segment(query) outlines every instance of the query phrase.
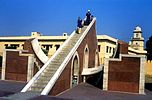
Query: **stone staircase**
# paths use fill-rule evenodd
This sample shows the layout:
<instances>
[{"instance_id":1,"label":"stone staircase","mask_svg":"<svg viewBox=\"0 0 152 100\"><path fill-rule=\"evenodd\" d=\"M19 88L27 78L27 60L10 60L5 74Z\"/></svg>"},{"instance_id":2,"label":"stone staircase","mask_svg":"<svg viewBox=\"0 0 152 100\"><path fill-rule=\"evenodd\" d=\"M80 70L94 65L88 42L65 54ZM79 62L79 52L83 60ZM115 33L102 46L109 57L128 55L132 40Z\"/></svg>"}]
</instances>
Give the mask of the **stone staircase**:
<instances>
[{"instance_id":1,"label":"stone staircase","mask_svg":"<svg viewBox=\"0 0 152 100\"><path fill-rule=\"evenodd\" d=\"M87 27L88 26L85 26L82 28L82 32L78 34L79 33L75 33L71 38L67 44L61 49L60 50L58 53L47 66L39 76L35 82L34 80L34 82L28 90L29 91L40 93L41 93L51 79L60 66L63 62L64 60L75 45L79 39L80 38Z\"/></svg>"}]
</instances>

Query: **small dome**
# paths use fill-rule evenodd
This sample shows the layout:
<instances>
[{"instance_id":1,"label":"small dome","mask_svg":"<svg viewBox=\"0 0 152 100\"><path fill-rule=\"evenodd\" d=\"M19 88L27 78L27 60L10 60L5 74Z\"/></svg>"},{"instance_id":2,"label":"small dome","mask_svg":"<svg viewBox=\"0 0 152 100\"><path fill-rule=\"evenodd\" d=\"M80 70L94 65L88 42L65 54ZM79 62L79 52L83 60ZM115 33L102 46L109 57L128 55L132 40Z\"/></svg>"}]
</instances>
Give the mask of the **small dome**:
<instances>
[{"instance_id":1,"label":"small dome","mask_svg":"<svg viewBox=\"0 0 152 100\"><path fill-rule=\"evenodd\" d=\"M142 27L136 26L135 31L142 31L141 28Z\"/></svg>"}]
</instances>

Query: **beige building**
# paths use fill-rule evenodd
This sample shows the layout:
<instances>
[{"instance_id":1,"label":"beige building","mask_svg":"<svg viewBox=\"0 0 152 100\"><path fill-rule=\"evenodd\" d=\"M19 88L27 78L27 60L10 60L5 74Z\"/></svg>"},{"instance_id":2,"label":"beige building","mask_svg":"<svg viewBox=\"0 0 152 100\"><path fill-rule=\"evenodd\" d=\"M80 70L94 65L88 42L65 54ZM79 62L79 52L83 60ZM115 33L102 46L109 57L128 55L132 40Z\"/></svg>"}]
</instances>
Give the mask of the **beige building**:
<instances>
[{"instance_id":1,"label":"beige building","mask_svg":"<svg viewBox=\"0 0 152 100\"><path fill-rule=\"evenodd\" d=\"M37 38L42 49L45 49L45 51L48 51L48 57L51 57L54 53L63 43L69 36L68 37L67 33L63 33L63 35L61 36L43 36L38 32L33 32L32 31L31 36L23 36L5 37L0 37L0 56L4 55L3 54L3 50L6 48L10 47L14 47L16 49L23 49L24 45L24 41L31 38ZM99 53L100 63L103 64L104 60L104 58L109 58L114 56L117 50L117 39L111 37L106 35L97 35L98 43L98 49ZM134 31L133 38L131 40L129 44L130 48L129 46L128 51L129 49L128 53L131 54L140 54L145 55L146 53L146 51L144 49L144 38L142 36L142 32L140 27L138 26L137 26Z\"/></svg>"},{"instance_id":2,"label":"beige building","mask_svg":"<svg viewBox=\"0 0 152 100\"><path fill-rule=\"evenodd\" d=\"M15 48L18 49L23 49L24 45L24 41L31 38L38 38L39 43L41 47L42 48L46 50L47 52L48 50L48 56L51 57L54 53L63 43L69 36L65 33L64 32L62 36L40 36L42 35L38 32L33 32L32 31L31 36L26 36L10 37L0 37L0 56L4 55L3 54L3 50L10 46ZM103 63L104 59L104 58L108 58L111 57L116 47L117 39L115 39L109 36L105 35L99 35L97 36L98 42L98 49L100 57L100 62Z\"/></svg>"},{"instance_id":3,"label":"beige building","mask_svg":"<svg viewBox=\"0 0 152 100\"><path fill-rule=\"evenodd\" d=\"M28 39L33 38L37 38L39 41L39 43L41 47L42 48L48 51L48 55L49 57L53 55L51 54L55 54L54 53L63 43L68 37L66 33L63 34L63 36L43 36L38 32L33 32L32 31L31 36L24 36L8 37L0 37L0 56L2 56L3 52L4 49L8 47L14 47L16 49L23 49L24 45L24 41L26 41Z\"/></svg>"},{"instance_id":4,"label":"beige building","mask_svg":"<svg viewBox=\"0 0 152 100\"><path fill-rule=\"evenodd\" d=\"M112 57L115 52L117 48L117 39L111 37L106 35L99 35L97 36L98 42L98 49L99 53L100 63L103 64L104 60L104 58L108 58Z\"/></svg>"}]
</instances>

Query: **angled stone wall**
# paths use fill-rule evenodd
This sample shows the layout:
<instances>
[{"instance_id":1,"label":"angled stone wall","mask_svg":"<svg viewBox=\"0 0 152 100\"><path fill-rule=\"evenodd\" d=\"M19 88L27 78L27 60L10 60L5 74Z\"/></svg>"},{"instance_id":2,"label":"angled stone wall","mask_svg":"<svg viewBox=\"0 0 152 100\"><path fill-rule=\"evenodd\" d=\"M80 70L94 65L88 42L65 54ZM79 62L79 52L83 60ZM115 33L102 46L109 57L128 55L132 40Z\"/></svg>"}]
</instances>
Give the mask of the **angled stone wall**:
<instances>
[{"instance_id":1,"label":"angled stone wall","mask_svg":"<svg viewBox=\"0 0 152 100\"><path fill-rule=\"evenodd\" d=\"M128 57L122 57L122 60L120 61L109 61L109 69L108 74L109 72L108 78L109 76L108 81L108 90L116 91L131 92L138 93L139 91L139 85L140 69L140 58L136 57L137 58L130 57L132 58Z\"/></svg>"},{"instance_id":2,"label":"angled stone wall","mask_svg":"<svg viewBox=\"0 0 152 100\"><path fill-rule=\"evenodd\" d=\"M6 51L6 55L7 53L6 58L7 58L6 61L6 66L5 73L6 71L5 76L5 80L10 80L23 81L27 81L27 70L28 66L27 68L28 64L28 56L19 56L19 52L17 50L16 52Z\"/></svg>"},{"instance_id":3,"label":"angled stone wall","mask_svg":"<svg viewBox=\"0 0 152 100\"><path fill-rule=\"evenodd\" d=\"M89 50L89 60L88 67L91 68L95 67L95 56L97 48L97 44L96 31L96 23L94 23L89 30L87 34L81 43L76 51L78 53L79 59L79 83L83 82L84 80L83 81L83 76L81 74L83 70L84 66L84 51L86 47L87 46ZM64 91L73 87L71 85L72 79L72 75L73 71L72 66L72 58L71 58L67 65L66 66L66 67L55 84L49 94L50 95L56 95L63 92ZM84 34L82 33L81 33L79 34Z\"/></svg>"},{"instance_id":4,"label":"angled stone wall","mask_svg":"<svg viewBox=\"0 0 152 100\"><path fill-rule=\"evenodd\" d=\"M30 80L30 79L33 75L33 69L32 69L34 65L33 58L35 57L31 54L23 54L28 51L18 50L10 50L12 49L8 50L6 49L3 54L3 61L2 70L1 79L4 80L10 80L19 81L26 82Z\"/></svg>"}]
</instances>

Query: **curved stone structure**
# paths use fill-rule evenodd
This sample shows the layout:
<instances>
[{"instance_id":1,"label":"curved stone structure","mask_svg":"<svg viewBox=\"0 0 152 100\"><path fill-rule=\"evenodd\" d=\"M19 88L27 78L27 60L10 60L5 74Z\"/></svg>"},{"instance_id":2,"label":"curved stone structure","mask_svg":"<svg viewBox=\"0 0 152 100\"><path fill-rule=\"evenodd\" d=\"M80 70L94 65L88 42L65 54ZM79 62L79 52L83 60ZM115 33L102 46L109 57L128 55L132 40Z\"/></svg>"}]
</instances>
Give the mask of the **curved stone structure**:
<instances>
[{"instance_id":1,"label":"curved stone structure","mask_svg":"<svg viewBox=\"0 0 152 100\"><path fill-rule=\"evenodd\" d=\"M39 59L41 62L45 64L48 60L48 58L42 50L40 46L39 45L38 39L36 37L35 39L31 41L32 47L36 55Z\"/></svg>"}]
</instances>

